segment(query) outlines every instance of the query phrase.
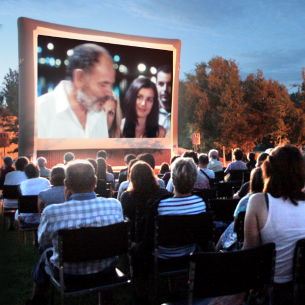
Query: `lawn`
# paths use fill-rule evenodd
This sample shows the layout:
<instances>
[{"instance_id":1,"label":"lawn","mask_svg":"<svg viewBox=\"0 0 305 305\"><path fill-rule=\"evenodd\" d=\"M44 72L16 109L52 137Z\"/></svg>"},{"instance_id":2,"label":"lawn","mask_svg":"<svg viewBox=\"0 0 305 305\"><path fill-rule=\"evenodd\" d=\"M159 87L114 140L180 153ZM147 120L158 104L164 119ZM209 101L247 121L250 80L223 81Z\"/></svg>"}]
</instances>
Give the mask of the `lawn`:
<instances>
[{"instance_id":1,"label":"lawn","mask_svg":"<svg viewBox=\"0 0 305 305\"><path fill-rule=\"evenodd\" d=\"M17 227L15 223L15 231L3 230L3 216L1 212L0 219L0 276L0 305L20 305L24 304L26 300L30 299L32 295L33 282L31 276L31 271L35 265L39 258L38 250L33 245L33 240L31 231L27 233L27 244L24 243L23 238L21 240L21 254L19 257L18 234ZM114 304L121 305L130 305L132 302L132 294L130 288L122 288L114 290L113 294ZM97 295L88 295L69 299L68 304L84 304L89 305L98 303ZM153 288L153 281L151 277L148 282L148 291L150 291L150 298L152 302L154 297ZM166 278L161 286L163 286L162 299L166 300L168 295ZM121 257L117 266L123 271L125 271L125 260ZM56 292L55 297L55 304L60 304L59 297L59 293ZM8 220L6 220L6 225L8 225Z\"/></svg>"}]
</instances>

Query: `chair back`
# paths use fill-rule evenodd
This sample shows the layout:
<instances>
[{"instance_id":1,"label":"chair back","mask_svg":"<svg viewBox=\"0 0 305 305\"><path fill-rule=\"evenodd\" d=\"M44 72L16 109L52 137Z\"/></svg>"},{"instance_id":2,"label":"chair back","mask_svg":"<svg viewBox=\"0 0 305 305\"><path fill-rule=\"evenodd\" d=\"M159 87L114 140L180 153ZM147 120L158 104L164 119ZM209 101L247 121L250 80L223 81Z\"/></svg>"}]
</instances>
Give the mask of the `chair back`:
<instances>
[{"instance_id":1,"label":"chair back","mask_svg":"<svg viewBox=\"0 0 305 305\"><path fill-rule=\"evenodd\" d=\"M215 172L215 178L216 182L223 181L224 179L224 171L217 171L219 172Z\"/></svg>"},{"instance_id":2,"label":"chair back","mask_svg":"<svg viewBox=\"0 0 305 305\"><path fill-rule=\"evenodd\" d=\"M195 243L202 244L202 245L209 241L213 241L214 233L213 221L214 217L213 213L209 212L205 212L197 214L190 215L168 216L155 216L155 247L162 246L181 246Z\"/></svg>"},{"instance_id":3,"label":"chair back","mask_svg":"<svg viewBox=\"0 0 305 305\"><path fill-rule=\"evenodd\" d=\"M244 226L245 216L246 212L240 212L238 213L237 222L237 240L238 248L240 249L242 247L244 240Z\"/></svg>"},{"instance_id":4,"label":"chair back","mask_svg":"<svg viewBox=\"0 0 305 305\"><path fill-rule=\"evenodd\" d=\"M62 266L64 262L75 263L97 260L104 259L115 256L126 254L128 251L130 246L129 231L129 221L123 221L125 222L116 223L111 225L100 227L87 227L78 229L66 230L58 230L59 246L59 255L60 265Z\"/></svg>"},{"instance_id":5,"label":"chair back","mask_svg":"<svg viewBox=\"0 0 305 305\"><path fill-rule=\"evenodd\" d=\"M252 289L259 288L266 284L272 284L274 275L275 257L275 243L269 243L254 248L245 250L221 253L222 252L212 253L203 252L199 253L194 253L190 255L190 262L188 298L188 304L192 304L193 296L206 297L212 297L235 294L248 291Z\"/></svg>"},{"instance_id":6,"label":"chair back","mask_svg":"<svg viewBox=\"0 0 305 305\"><path fill-rule=\"evenodd\" d=\"M248 169L246 170L229 170L230 177L230 181L242 181L241 184L245 184L244 183L249 181L250 179L250 173Z\"/></svg>"},{"instance_id":7,"label":"chair back","mask_svg":"<svg viewBox=\"0 0 305 305\"><path fill-rule=\"evenodd\" d=\"M207 200L210 199L216 199L217 197L217 189L215 186L214 188L206 189L193 189L192 192L193 195L197 195L201 197L207 204Z\"/></svg>"},{"instance_id":8,"label":"chair back","mask_svg":"<svg viewBox=\"0 0 305 305\"><path fill-rule=\"evenodd\" d=\"M214 212L215 217L215 221L221 221L225 222L229 221L233 221L233 215L237 205L240 199L209 199L208 202L208 210Z\"/></svg>"},{"instance_id":9,"label":"chair back","mask_svg":"<svg viewBox=\"0 0 305 305\"><path fill-rule=\"evenodd\" d=\"M239 181L235 182L231 181L233 182L220 182L215 184L217 189L217 198L228 199L233 198L234 192L235 191L234 188L237 187L239 188L241 185Z\"/></svg>"},{"instance_id":10,"label":"chair back","mask_svg":"<svg viewBox=\"0 0 305 305\"><path fill-rule=\"evenodd\" d=\"M3 185L3 192L2 192L4 200L5 199L18 199L18 198L20 195L20 189L19 185Z\"/></svg>"},{"instance_id":11,"label":"chair back","mask_svg":"<svg viewBox=\"0 0 305 305\"><path fill-rule=\"evenodd\" d=\"M36 195L25 195L23 196L19 196L18 199L18 210L19 214L22 213L38 213L38 196Z\"/></svg>"},{"instance_id":12,"label":"chair back","mask_svg":"<svg viewBox=\"0 0 305 305\"><path fill-rule=\"evenodd\" d=\"M97 182L97 185L95 190L96 194L100 197L108 198L111 197L111 186L112 182L108 183L104 180L103 179L99 179Z\"/></svg>"},{"instance_id":13,"label":"chair back","mask_svg":"<svg viewBox=\"0 0 305 305\"><path fill-rule=\"evenodd\" d=\"M294 304L299 305L304 304L305 302L305 292L304 294L305 286L305 238L301 239L297 242L294 254L293 268L294 282L294 298L295 296Z\"/></svg>"}]
</instances>

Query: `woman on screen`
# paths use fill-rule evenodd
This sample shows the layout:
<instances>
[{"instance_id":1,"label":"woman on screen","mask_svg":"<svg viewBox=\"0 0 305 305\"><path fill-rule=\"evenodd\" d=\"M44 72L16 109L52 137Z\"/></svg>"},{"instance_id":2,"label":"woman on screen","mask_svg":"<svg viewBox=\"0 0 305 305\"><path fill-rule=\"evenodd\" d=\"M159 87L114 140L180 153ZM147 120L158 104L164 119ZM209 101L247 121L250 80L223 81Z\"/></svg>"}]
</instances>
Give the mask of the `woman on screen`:
<instances>
[{"instance_id":1,"label":"woman on screen","mask_svg":"<svg viewBox=\"0 0 305 305\"><path fill-rule=\"evenodd\" d=\"M149 78L138 78L133 81L126 94L125 101L125 117L122 121L121 129L123 137L128 138L164 138L166 133L165 129L158 124L158 119L159 109L158 96L156 86Z\"/></svg>"},{"instance_id":2,"label":"woman on screen","mask_svg":"<svg viewBox=\"0 0 305 305\"><path fill-rule=\"evenodd\" d=\"M115 92L113 92L113 94L109 100L105 103L104 107L106 115L108 128L109 136L109 138L120 138L121 136L121 132L120 128L122 119L122 113L120 105L119 97L117 96Z\"/></svg>"}]
</instances>

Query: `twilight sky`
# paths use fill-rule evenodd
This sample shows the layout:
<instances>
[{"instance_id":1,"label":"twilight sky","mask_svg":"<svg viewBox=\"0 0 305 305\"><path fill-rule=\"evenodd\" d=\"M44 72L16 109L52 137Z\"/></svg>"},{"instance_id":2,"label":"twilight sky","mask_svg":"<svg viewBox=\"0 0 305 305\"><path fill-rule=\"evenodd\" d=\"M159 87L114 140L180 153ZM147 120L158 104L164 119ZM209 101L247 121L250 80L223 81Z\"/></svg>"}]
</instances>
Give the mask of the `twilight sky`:
<instances>
[{"instance_id":1,"label":"twilight sky","mask_svg":"<svg viewBox=\"0 0 305 305\"><path fill-rule=\"evenodd\" d=\"M256 73L257 69L262 70L266 78L272 78L286 85L289 90L292 84L301 84L302 67L305 67L305 0L272 0L266 1L236 0L129 0L98 1L94 0L55 0L51 1L37 0L0 0L0 86L4 76L9 70L18 68L18 42L17 21L18 17L26 17L43 21L76 27L127 34L152 37L178 39L182 40L181 56L180 79L184 79L184 74L194 69L194 64L203 61L207 62L214 56L220 56L226 59L235 59L239 66L240 74L243 79L251 72Z\"/></svg>"}]
</instances>

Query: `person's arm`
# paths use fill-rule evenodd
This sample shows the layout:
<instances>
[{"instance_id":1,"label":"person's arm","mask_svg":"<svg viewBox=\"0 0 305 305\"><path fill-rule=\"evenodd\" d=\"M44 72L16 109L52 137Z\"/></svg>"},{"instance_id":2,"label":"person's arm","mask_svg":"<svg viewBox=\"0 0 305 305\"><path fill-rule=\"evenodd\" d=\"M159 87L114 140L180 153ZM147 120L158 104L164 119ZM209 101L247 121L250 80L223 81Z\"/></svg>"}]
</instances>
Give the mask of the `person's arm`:
<instances>
[{"instance_id":1,"label":"person's arm","mask_svg":"<svg viewBox=\"0 0 305 305\"><path fill-rule=\"evenodd\" d=\"M173 187L172 178L170 178L167 185L166 189L170 192L172 193L173 191Z\"/></svg>"},{"instance_id":2,"label":"person's arm","mask_svg":"<svg viewBox=\"0 0 305 305\"><path fill-rule=\"evenodd\" d=\"M256 194L255 194L250 197L246 212L244 228L244 234L245 236L243 249L247 249L252 248L259 245L261 241L260 237L260 233L259 214L263 212L265 202L264 198L264 194L260 193ZM262 223L261 226L262 228Z\"/></svg>"},{"instance_id":3,"label":"person's arm","mask_svg":"<svg viewBox=\"0 0 305 305\"><path fill-rule=\"evenodd\" d=\"M40 217L42 213L44 208L44 203L42 199L38 199L38 210Z\"/></svg>"}]
</instances>

